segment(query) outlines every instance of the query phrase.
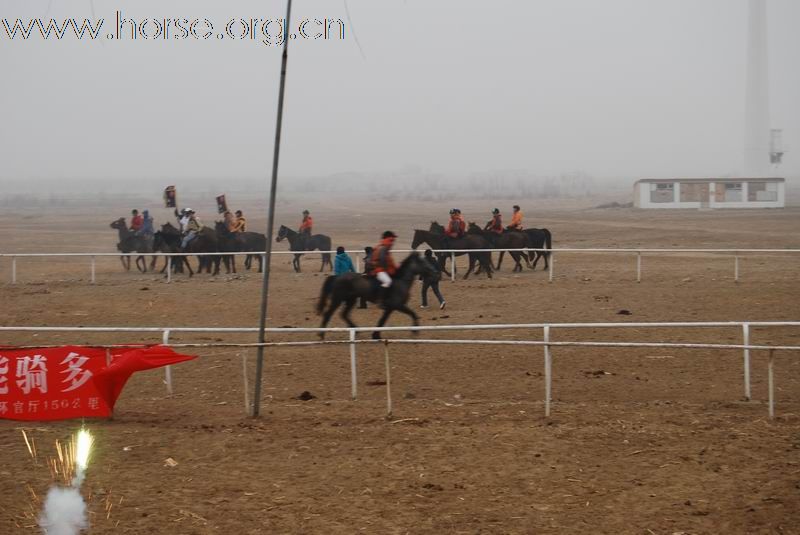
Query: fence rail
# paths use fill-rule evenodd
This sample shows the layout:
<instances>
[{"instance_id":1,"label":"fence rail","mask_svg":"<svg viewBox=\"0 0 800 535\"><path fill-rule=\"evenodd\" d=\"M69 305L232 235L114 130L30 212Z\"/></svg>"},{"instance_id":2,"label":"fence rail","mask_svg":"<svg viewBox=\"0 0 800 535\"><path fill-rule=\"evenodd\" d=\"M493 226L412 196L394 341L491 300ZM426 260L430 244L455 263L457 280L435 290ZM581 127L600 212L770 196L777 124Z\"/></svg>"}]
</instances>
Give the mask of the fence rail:
<instances>
[{"instance_id":1,"label":"fence rail","mask_svg":"<svg viewBox=\"0 0 800 535\"><path fill-rule=\"evenodd\" d=\"M743 350L744 398L751 400L750 351L768 351L768 405L770 418L774 418L774 351L800 351L800 346L760 344L750 344L751 327L800 327L800 321L773 322L754 321L750 322L648 322L626 323L547 323L513 324L457 325L382 327L382 331L394 332L423 331L542 329L542 340L440 339L401 339L357 340L357 333L374 332L375 327L291 328L267 328L265 332L279 334L348 333L348 340L271 342L262 344L244 343L170 343L170 336L177 333L256 333L258 328L242 327L46 327L22 326L0 326L0 332L77 332L112 333L147 333L160 334L162 344L174 347L256 347L260 346L279 347L306 347L316 345L348 345L350 350L351 386L351 398L357 400L357 345L379 343L385 344L384 356L386 367L387 399L387 413L392 414L389 344L450 344L539 346L543 347L545 386L544 406L546 418L551 415L553 347L600 347ZM554 329L587 329L661 328L739 328L742 333L742 344L733 344L649 342L559 341L551 340ZM172 368L168 365L165 369L165 381L168 393L173 394ZM245 393L247 389L246 371L245 367ZM245 408L249 412L247 402Z\"/></svg>"},{"instance_id":2,"label":"fence rail","mask_svg":"<svg viewBox=\"0 0 800 535\"><path fill-rule=\"evenodd\" d=\"M549 272L548 279L551 283L554 279L555 255L564 253L591 254L623 254L636 255L636 282L642 282L642 254L650 254L723 254L734 257L734 280L739 283L740 267L740 256L758 254L789 254L800 253L800 249L711 249L689 248L676 249L654 248L557 248L553 249L531 248L518 248L516 249L431 249L436 253L449 254L453 268L451 272L451 280L455 281L456 273L456 255L470 253L539 252L547 253L549 257ZM168 258L167 282L171 282L172 272L172 258L176 257L199 256L261 256L264 262L267 254L261 251L252 252L219 252L187 254L183 253L0 253L0 258L10 258L12 263L11 274L11 284L17 284L18 265L16 261L20 258L47 258L52 257L75 258L90 258L90 281L93 285L96 281L96 259L106 257L164 257ZM294 251L272 251L272 255L336 254L336 251L307 251L299 253ZM360 255L364 251L348 249L344 252L356 255L356 269L360 271ZM395 253L411 253L415 249L394 249Z\"/></svg>"}]
</instances>

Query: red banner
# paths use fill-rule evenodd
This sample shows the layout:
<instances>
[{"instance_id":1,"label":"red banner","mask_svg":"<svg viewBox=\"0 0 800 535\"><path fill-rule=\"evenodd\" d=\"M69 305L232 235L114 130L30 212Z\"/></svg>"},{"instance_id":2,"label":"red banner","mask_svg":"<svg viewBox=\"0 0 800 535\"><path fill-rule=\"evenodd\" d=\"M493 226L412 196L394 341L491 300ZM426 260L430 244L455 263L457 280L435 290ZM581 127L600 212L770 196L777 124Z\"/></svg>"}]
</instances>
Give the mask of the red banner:
<instances>
[{"instance_id":1,"label":"red banner","mask_svg":"<svg viewBox=\"0 0 800 535\"><path fill-rule=\"evenodd\" d=\"M54 420L88 417L109 417L117 400L131 374L135 372L190 360L196 357L178 354L166 347L156 346L141 348L115 348L108 350L99 348L71 346L57 348L17 350L0 348L0 419L35 421Z\"/></svg>"}]
</instances>

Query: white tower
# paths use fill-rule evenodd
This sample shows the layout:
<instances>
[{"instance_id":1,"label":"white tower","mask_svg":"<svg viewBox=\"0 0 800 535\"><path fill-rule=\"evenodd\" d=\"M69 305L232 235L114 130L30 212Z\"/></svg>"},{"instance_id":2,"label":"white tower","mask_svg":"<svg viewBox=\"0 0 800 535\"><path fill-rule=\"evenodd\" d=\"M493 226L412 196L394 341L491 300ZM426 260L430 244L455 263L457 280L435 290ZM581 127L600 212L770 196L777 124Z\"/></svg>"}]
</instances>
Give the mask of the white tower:
<instances>
[{"instance_id":1,"label":"white tower","mask_svg":"<svg viewBox=\"0 0 800 535\"><path fill-rule=\"evenodd\" d=\"M744 174L749 177L762 177L770 174L770 137L768 64L766 0L749 0L746 101L745 114Z\"/></svg>"}]
</instances>

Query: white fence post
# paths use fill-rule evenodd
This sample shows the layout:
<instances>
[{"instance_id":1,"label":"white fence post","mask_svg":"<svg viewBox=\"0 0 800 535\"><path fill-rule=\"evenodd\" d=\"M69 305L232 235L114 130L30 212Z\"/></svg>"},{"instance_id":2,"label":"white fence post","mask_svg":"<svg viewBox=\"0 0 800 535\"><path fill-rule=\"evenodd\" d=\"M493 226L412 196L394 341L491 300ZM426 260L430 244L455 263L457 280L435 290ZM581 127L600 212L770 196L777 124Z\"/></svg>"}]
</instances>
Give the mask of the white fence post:
<instances>
[{"instance_id":1,"label":"white fence post","mask_svg":"<svg viewBox=\"0 0 800 535\"><path fill-rule=\"evenodd\" d=\"M359 273L361 272L360 261L360 256L358 253L356 256L356 272Z\"/></svg>"},{"instance_id":2,"label":"white fence post","mask_svg":"<svg viewBox=\"0 0 800 535\"><path fill-rule=\"evenodd\" d=\"M16 257L12 257L12 284L16 284L17 282L17 259Z\"/></svg>"},{"instance_id":3,"label":"white fence post","mask_svg":"<svg viewBox=\"0 0 800 535\"><path fill-rule=\"evenodd\" d=\"M91 284L95 284L96 280L96 257L92 255L91 260Z\"/></svg>"},{"instance_id":4,"label":"white fence post","mask_svg":"<svg viewBox=\"0 0 800 535\"><path fill-rule=\"evenodd\" d=\"M554 270L554 255L551 251L549 261L549 277L548 282L553 282Z\"/></svg>"},{"instance_id":5,"label":"white fence post","mask_svg":"<svg viewBox=\"0 0 800 535\"><path fill-rule=\"evenodd\" d=\"M168 394L171 395L173 394L172 374L172 368L170 364L165 367L165 380ZM170 330L166 329L168 330L164 330L162 340L163 345L169 345Z\"/></svg>"},{"instance_id":6,"label":"white fence post","mask_svg":"<svg viewBox=\"0 0 800 535\"><path fill-rule=\"evenodd\" d=\"M769 415L770 419L774 419L774 350L770 348L769 352L768 367L768 379L769 401Z\"/></svg>"},{"instance_id":7,"label":"white fence post","mask_svg":"<svg viewBox=\"0 0 800 535\"><path fill-rule=\"evenodd\" d=\"M641 252L637 252L637 283L642 281L641 280L642 260Z\"/></svg>"},{"instance_id":8,"label":"white fence post","mask_svg":"<svg viewBox=\"0 0 800 535\"><path fill-rule=\"evenodd\" d=\"M393 412L392 408L391 385L391 380L390 363L389 352L388 348L389 344L387 340L384 341L385 356L386 380L387 402L387 418L391 417Z\"/></svg>"},{"instance_id":9,"label":"white fence post","mask_svg":"<svg viewBox=\"0 0 800 535\"><path fill-rule=\"evenodd\" d=\"M739 258L738 254L736 255L735 256L734 277L735 282L739 282Z\"/></svg>"},{"instance_id":10,"label":"white fence post","mask_svg":"<svg viewBox=\"0 0 800 535\"><path fill-rule=\"evenodd\" d=\"M350 343L350 354L351 376L351 394L352 400L357 400L357 373L356 350L356 343ZM351 342L354 342L356 338L356 334L355 330L351 329L349 331L349 338Z\"/></svg>"},{"instance_id":11,"label":"white fence post","mask_svg":"<svg viewBox=\"0 0 800 535\"><path fill-rule=\"evenodd\" d=\"M454 252L451 252L451 282L455 282L456 278L456 257Z\"/></svg>"},{"instance_id":12,"label":"white fence post","mask_svg":"<svg viewBox=\"0 0 800 535\"><path fill-rule=\"evenodd\" d=\"M171 283L172 267L173 265L172 260L173 256L168 256L167 259L167 283Z\"/></svg>"},{"instance_id":13,"label":"white fence post","mask_svg":"<svg viewBox=\"0 0 800 535\"><path fill-rule=\"evenodd\" d=\"M552 385L552 368L550 348L548 343L550 340L550 326L545 325L543 328L544 353L545 383L545 416L550 418L550 409Z\"/></svg>"},{"instance_id":14,"label":"white fence post","mask_svg":"<svg viewBox=\"0 0 800 535\"><path fill-rule=\"evenodd\" d=\"M746 347L743 351L743 367L745 399L749 402L751 399L750 367L750 350ZM743 345L747 346L750 345L750 339L749 324L745 323L742 325L743 335Z\"/></svg>"}]
</instances>

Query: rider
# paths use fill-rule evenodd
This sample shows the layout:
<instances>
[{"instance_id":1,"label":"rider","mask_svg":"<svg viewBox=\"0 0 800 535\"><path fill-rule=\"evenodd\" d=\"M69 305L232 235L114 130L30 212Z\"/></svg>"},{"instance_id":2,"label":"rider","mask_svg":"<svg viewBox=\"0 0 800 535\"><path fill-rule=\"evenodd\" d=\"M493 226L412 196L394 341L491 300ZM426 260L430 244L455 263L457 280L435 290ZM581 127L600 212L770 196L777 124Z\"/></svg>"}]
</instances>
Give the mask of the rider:
<instances>
[{"instance_id":1,"label":"rider","mask_svg":"<svg viewBox=\"0 0 800 535\"><path fill-rule=\"evenodd\" d=\"M382 240L374 250L372 256L372 269L370 274L376 277L384 289L391 287L392 283L392 277L396 274L397 268L391 254L391 250L397 237L393 232L387 230L382 235Z\"/></svg>"},{"instance_id":2,"label":"rider","mask_svg":"<svg viewBox=\"0 0 800 535\"><path fill-rule=\"evenodd\" d=\"M247 223L245 218L241 210L237 210L235 213L236 216L235 225L232 232L246 232L246 227Z\"/></svg>"},{"instance_id":3,"label":"rider","mask_svg":"<svg viewBox=\"0 0 800 535\"><path fill-rule=\"evenodd\" d=\"M236 222L233 215L230 211L226 210L223 215L224 215L224 225L228 232L235 232Z\"/></svg>"},{"instance_id":4,"label":"rider","mask_svg":"<svg viewBox=\"0 0 800 535\"><path fill-rule=\"evenodd\" d=\"M308 210L304 210L302 214L303 214L303 219L300 226L298 230L301 240L301 250L306 250L308 242L312 234L313 224L313 220Z\"/></svg>"},{"instance_id":5,"label":"rider","mask_svg":"<svg viewBox=\"0 0 800 535\"><path fill-rule=\"evenodd\" d=\"M493 216L492 220L485 225L484 230L489 230L497 235L502 234L504 230L502 222L502 217L498 208L494 208L492 211Z\"/></svg>"},{"instance_id":6,"label":"rider","mask_svg":"<svg viewBox=\"0 0 800 535\"><path fill-rule=\"evenodd\" d=\"M145 209L142 214L142 218L143 222L141 227L139 231L139 234L146 237L154 237L154 229L153 218L149 215L149 211Z\"/></svg>"},{"instance_id":7,"label":"rider","mask_svg":"<svg viewBox=\"0 0 800 535\"><path fill-rule=\"evenodd\" d=\"M189 208L184 208L179 211L175 208L174 212L175 216L178 221L181 234L184 234L186 230L186 226L189 221L189 213L188 215Z\"/></svg>"},{"instance_id":8,"label":"rider","mask_svg":"<svg viewBox=\"0 0 800 535\"><path fill-rule=\"evenodd\" d=\"M196 216L195 212L190 208L185 209L188 219L188 220L184 228L185 232L181 245L181 249L185 249L188 245L197 235L201 231L203 226L199 219Z\"/></svg>"},{"instance_id":9,"label":"rider","mask_svg":"<svg viewBox=\"0 0 800 535\"><path fill-rule=\"evenodd\" d=\"M450 210L450 219L447 227L445 230L445 235L451 239L458 239L464 236L465 230L465 223L463 219L460 215L460 211L454 208Z\"/></svg>"},{"instance_id":10,"label":"rider","mask_svg":"<svg viewBox=\"0 0 800 535\"><path fill-rule=\"evenodd\" d=\"M523 229L522 220L523 222L523 215L520 209L520 205L513 205L513 213L511 223L507 228L508 230L515 231L522 231Z\"/></svg>"},{"instance_id":11,"label":"rider","mask_svg":"<svg viewBox=\"0 0 800 535\"><path fill-rule=\"evenodd\" d=\"M138 234L144 222L143 217L139 213L137 209L132 209L132 217L131 221L130 230L131 231Z\"/></svg>"}]
</instances>

